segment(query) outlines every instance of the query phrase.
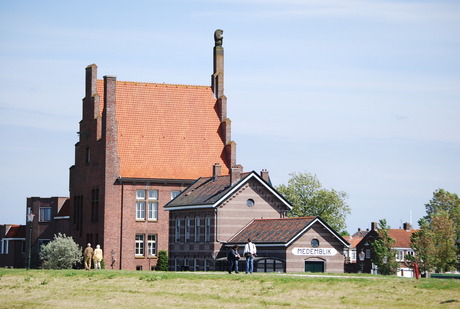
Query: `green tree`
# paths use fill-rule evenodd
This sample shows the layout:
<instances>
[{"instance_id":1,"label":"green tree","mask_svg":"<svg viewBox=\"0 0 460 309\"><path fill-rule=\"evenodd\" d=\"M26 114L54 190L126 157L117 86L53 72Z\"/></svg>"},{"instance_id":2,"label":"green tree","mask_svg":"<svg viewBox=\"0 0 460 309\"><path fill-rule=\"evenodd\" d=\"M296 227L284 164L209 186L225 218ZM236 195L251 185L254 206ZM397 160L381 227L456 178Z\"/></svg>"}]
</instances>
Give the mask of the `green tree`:
<instances>
[{"instance_id":1,"label":"green tree","mask_svg":"<svg viewBox=\"0 0 460 309\"><path fill-rule=\"evenodd\" d=\"M159 252L157 264L157 270L162 271L168 271L169 267L168 262L168 256L166 250L160 250Z\"/></svg>"},{"instance_id":2,"label":"green tree","mask_svg":"<svg viewBox=\"0 0 460 309\"><path fill-rule=\"evenodd\" d=\"M423 217L419 222L420 229L412 234L411 239L411 247L416 254L409 258L413 262L417 262L421 273L424 273L433 269L435 263L434 259L435 249L435 244L434 235L430 227L430 223Z\"/></svg>"},{"instance_id":3,"label":"green tree","mask_svg":"<svg viewBox=\"0 0 460 309\"><path fill-rule=\"evenodd\" d=\"M72 237L68 237L64 234L59 233L53 237L55 238L47 244L42 246L40 252L40 258L42 261L42 267L49 269L69 269L82 260L82 249L79 245L75 243Z\"/></svg>"},{"instance_id":4,"label":"green tree","mask_svg":"<svg viewBox=\"0 0 460 309\"><path fill-rule=\"evenodd\" d=\"M305 172L301 173L290 173L290 178L287 185L283 184L275 188L293 205L292 210L287 215L291 217L319 216L339 233L344 230L346 226L345 222L346 215L350 214L350 208L345 201L349 197L346 193L341 191L337 191L333 189L330 190L323 188L320 182L316 176Z\"/></svg>"},{"instance_id":5,"label":"green tree","mask_svg":"<svg viewBox=\"0 0 460 309\"><path fill-rule=\"evenodd\" d=\"M383 275L388 275L395 274L399 263L396 262L396 252L393 248L396 242L393 238L389 236L389 227L385 219L381 219L379 222L379 227L377 231L378 236L371 244L373 256L372 260L374 264L378 266L379 272Z\"/></svg>"}]
</instances>

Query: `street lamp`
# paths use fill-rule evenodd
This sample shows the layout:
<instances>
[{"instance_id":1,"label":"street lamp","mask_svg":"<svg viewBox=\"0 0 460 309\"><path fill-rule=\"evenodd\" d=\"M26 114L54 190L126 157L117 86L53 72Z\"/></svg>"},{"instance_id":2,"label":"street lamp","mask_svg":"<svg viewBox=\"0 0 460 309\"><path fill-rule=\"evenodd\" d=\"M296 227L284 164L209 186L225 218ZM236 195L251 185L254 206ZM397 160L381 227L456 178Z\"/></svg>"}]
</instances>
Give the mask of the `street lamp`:
<instances>
[{"instance_id":1,"label":"street lamp","mask_svg":"<svg viewBox=\"0 0 460 309\"><path fill-rule=\"evenodd\" d=\"M363 250L361 248L361 250L358 255L360 263L360 273L363 273L364 265L365 254Z\"/></svg>"},{"instance_id":2,"label":"street lamp","mask_svg":"<svg viewBox=\"0 0 460 309\"><path fill-rule=\"evenodd\" d=\"M29 228L29 234L28 251L27 266L27 270L31 269L30 268L31 258L31 253L32 235L32 227L33 219L35 215L31 212L27 215L27 219Z\"/></svg>"}]
</instances>

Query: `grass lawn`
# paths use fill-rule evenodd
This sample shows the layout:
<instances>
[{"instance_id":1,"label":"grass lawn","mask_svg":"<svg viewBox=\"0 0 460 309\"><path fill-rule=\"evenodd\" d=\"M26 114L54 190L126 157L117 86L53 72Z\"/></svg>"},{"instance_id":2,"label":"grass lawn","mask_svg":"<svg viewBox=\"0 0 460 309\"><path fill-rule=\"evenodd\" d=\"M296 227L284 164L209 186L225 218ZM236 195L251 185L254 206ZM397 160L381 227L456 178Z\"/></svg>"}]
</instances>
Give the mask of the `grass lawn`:
<instances>
[{"instance_id":1,"label":"grass lawn","mask_svg":"<svg viewBox=\"0 0 460 309\"><path fill-rule=\"evenodd\" d=\"M341 275L322 277L291 274L263 274L245 275L244 273L229 275L225 273L189 273L124 271L104 270L87 272L83 270L40 270L0 269L0 308L164 308L279 308L283 307L302 308L460 308L460 280L450 279L423 279L419 280L394 277L359 275Z\"/></svg>"}]
</instances>

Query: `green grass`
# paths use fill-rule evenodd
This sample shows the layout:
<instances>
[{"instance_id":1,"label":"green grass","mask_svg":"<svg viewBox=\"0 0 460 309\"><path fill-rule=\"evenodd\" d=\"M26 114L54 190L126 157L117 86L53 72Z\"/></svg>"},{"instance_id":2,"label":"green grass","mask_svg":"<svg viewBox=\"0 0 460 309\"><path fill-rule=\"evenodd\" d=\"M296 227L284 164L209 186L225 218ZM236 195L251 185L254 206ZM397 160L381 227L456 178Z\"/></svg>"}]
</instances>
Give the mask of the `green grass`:
<instances>
[{"instance_id":1,"label":"green grass","mask_svg":"<svg viewBox=\"0 0 460 309\"><path fill-rule=\"evenodd\" d=\"M99 271L69 270L38 270L0 269L0 308L80 308L87 307L112 308L294 308L460 308L460 280L444 279L423 279L419 280L403 278L365 275L336 275L332 277L315 277L302 274L279 274L229 275L225 273L197 273L147 272L104 270Z\"/></svg>"}]
</instances>

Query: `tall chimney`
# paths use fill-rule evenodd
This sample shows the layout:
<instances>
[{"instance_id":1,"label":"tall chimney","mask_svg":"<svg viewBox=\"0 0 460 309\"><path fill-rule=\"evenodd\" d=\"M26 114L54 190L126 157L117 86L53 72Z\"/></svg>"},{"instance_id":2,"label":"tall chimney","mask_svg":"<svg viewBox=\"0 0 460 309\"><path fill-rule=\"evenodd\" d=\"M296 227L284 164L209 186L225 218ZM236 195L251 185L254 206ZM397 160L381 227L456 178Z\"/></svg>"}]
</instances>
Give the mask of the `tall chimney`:
<instances>
[{"instance_id":1,"label":"tall chimney","mask_svg":"<svg viewBox=\"0 0 460 309\"><path fill-rule=\"evenodd\" d=\"M221 98L224 94L224 50L222 46L223 42L223 30L217 29L214 33L215 46L214 49L214 61L213 65L214 69L211 82L214 95L216 99Z\"/></svg>"},{"instance_id":2,"label":"tall chimney","mask_svg":"<svg viewBox=\"0 0 460 309\"><path fill-rule=\"evenodd\" d=\"M411 228L411 224L406 222L403 224L403 229L407 231L409 231Z\"/></svg>"}]
</instances>

